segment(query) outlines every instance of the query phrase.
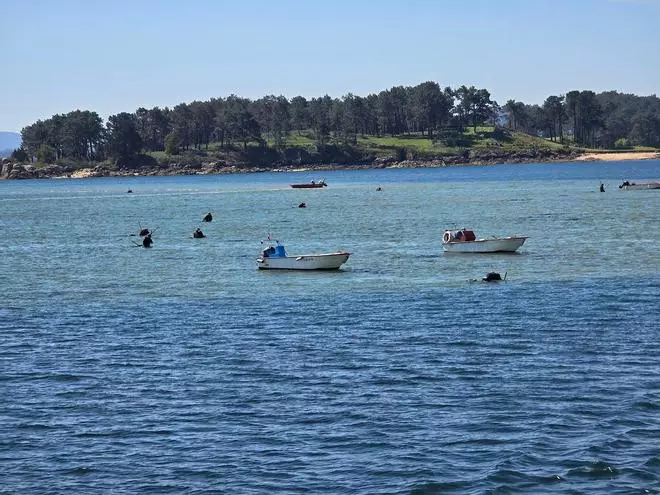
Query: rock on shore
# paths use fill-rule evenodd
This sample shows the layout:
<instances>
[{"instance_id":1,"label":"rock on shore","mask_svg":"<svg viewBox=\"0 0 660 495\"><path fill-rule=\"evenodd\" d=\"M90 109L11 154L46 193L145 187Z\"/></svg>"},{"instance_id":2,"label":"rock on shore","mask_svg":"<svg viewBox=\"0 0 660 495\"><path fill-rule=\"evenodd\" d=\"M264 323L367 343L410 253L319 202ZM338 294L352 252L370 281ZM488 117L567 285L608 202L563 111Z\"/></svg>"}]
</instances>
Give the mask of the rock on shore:
<instances>
[{"instance_id":1,"label":"rock on shore","mask_svg":"<svg viewBox=\"0 0 660 495\"><path fill-rule=\"evenodd\" d=\"M52 164L41 167L37 167L31 164L26 164L13 162L9 159L4 159L1 161L0 176L1 179L23 179L46 178L51 178L61 176L65 176L67 173L67 168L56 164Z\"/></svg>"}]
</instances>

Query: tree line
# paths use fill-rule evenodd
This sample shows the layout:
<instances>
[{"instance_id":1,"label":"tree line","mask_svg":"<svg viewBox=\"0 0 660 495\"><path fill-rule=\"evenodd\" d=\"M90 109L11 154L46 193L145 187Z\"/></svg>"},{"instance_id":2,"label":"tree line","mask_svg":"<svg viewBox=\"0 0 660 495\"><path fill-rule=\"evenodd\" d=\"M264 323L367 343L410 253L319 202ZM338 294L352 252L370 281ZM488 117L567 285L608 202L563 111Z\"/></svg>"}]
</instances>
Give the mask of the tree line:
<instances>
[{"instance_id":1,"label":"tree line","mask_svg":"<svg viewBox=\"0 0 660 495\"><path fill-rule=\"evenodd\" d=\"M594 148L624 148L635 146L660 147L660 99L654 95L643 97L611 91L598 94L588 91L571 91L561 96L549 96L542 105L529 105L513 100L507 101L503 108L506 113L507 125L512 129L548 138L554 141L565 142L568 135L574 144Z\"/></svg>"},{"instance_id":2,"label":"tree line","mask_svg":"<svg viewBox=\"0 0 660 495\"><path fill-rule=\"evenodd\" d=\"M311 132L315 143L322 146L332 141L350 145L357 143L358 136L397 136L417 134L432 140L444 140L451 146L451 133L486 124L500 126L561 142L570 142L581 146L610 148L636 145L660 147L660 100L655 96L642 97L614 92L572 91L564 95L549 96L542 105L528 105L511 99L502 106L492 100L488 90L464 86L454 89L429 81L415 86L399 86L363 97L350 93L340 98L322 97L307 99L301 96L290 98L271 95L255 100L235 96L179 104L171 108L140 108L132 113L123 112L109 117L105 123L96 112L79 110L38 121L21 130L22 146L16 153L27 159L50 163L58 160L97 161L130 157L143 152L163 151L174 155L183 150L208 148L210 143L217 142L222 149L246 149L250 143L265 147L269 141L275 149L285 150L293 133Z\"/></svg>"}]
</instances>

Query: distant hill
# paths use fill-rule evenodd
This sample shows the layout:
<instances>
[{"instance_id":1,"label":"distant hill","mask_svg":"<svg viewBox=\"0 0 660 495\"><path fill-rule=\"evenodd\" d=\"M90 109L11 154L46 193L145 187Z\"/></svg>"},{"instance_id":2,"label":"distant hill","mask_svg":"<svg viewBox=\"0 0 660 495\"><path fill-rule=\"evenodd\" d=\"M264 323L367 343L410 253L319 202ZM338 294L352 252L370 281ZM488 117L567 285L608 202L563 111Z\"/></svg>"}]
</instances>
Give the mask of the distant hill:
<instances>
[{"instance_id":1,"label":"distant hill","mask_svg":"<svg viewBox=\"0 0 660 495\"><path fill-rule=\"evenodd\" d=\"M20 133L10 132L4 132L0 131L0 157L5 157L10 156L13 151L20 146L22 141Z\"/></svg>"}]
</instances>

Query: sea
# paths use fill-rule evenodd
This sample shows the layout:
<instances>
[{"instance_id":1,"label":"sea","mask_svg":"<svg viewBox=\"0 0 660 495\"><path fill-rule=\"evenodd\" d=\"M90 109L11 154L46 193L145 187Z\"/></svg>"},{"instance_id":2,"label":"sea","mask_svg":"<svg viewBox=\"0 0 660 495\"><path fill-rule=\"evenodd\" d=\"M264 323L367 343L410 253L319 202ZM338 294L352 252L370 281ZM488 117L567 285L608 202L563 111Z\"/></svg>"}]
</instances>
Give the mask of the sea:
<instances>
[{"instance_id":1,"label":"sea","mask_svg":"<svg viewBox=\"0 0 660 495\"><path fill-rule=\"evenodd\" d=\"M660 488L660 190L624 190L617 187L622 181L660 180L660 160L273 173L163 177L125 177L0 181L0 494L658 494ZM349 261L337 272L258 271L255 261L269 236L282 242L291 255L350 250ZM521 234L530 237L517 254L443 254L441 240L444 229L470 227L481 237ZM290 184L325 178L328 188L308 190L292 189ZM139 229L153 229L153 248L141 248ZM507 279L495 284L480 281L490 271ZM191 238L198 226L207 238ZM210 211L213 222L200 221Z\"/></svg>"}]
</instances>

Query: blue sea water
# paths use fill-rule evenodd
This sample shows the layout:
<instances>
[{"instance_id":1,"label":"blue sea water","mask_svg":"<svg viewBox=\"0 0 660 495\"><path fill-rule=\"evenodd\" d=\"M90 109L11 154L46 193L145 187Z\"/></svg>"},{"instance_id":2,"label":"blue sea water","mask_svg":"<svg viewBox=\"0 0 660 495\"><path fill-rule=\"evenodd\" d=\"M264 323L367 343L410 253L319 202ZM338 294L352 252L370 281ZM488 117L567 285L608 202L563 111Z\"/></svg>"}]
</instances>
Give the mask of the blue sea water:
<instances>
[{"instance_id":1,"label":"blue sea water","mask_svg":"<svg viewBox=\"0 0 660 495\"><path fill-rule=\"evenodd\" d=\"M623 191L615 187L623 180L660 179L660 161L323 172L329 187L319 190L292 190L287 184L319 178L307 172L216 176L74 179L0 182L0 285L0 493L127 493L292 493L363 494L660 493L660 191ZM265 272L255 269L261 241L270 232L293 254L344 249L354 253L341 271L329 273ZM530 236L518 255L444 255L440 246L443 229L466 226L483 236L521 234ZM155 229L153 249L135 247L139 227ZM506 282L493 285L475 281L491 270L507 274ZM198 225L208 234L206 239L190 238ZM211 210L213 223L199 222Z\"/></svg>"}]
</instances>

